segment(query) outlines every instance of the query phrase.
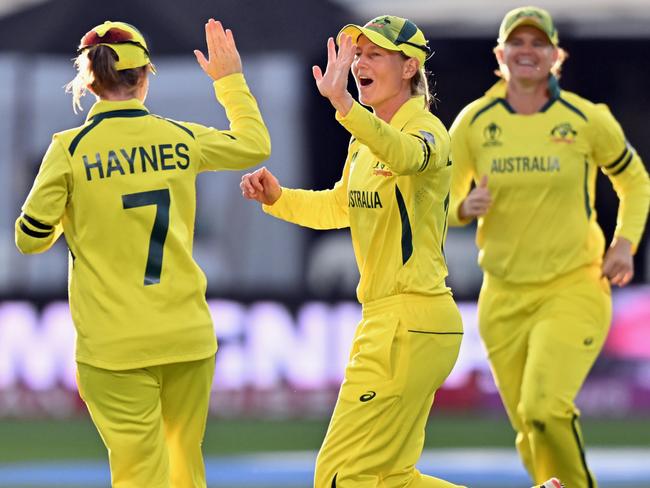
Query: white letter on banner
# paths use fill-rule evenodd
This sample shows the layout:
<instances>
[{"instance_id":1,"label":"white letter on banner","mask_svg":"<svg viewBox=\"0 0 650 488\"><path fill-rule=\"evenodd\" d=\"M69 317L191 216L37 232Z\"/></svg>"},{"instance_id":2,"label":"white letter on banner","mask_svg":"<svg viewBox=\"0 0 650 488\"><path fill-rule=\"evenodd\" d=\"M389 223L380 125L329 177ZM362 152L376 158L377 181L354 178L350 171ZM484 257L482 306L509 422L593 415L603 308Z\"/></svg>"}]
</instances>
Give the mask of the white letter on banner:
<instances>
[{"instance_id":1,"label":"white letter on banner","mask_svg":"<svg viewBox=\"0 0 650 488\"><path fill-rule=\"evenodd\" d=\"M71 316L68 302L62 301L57 302L53 302L45 307L41 316L42 332L43 335L42 340L50 345L56 377L66 389L73 391L77 391L76 374L75 347L76 334Z\"/></svg>"},{"instance_id":2,"label":"white letter on banner","mask_svg":"<svg viewBox=\"0 0 650 488\"><path fill-rule=\"evenodd\" d=\"M54 351L55 344L51 344L51 331L37 326L38 317L34 306L26 302L6 302L0 306L0 355L3 359L0 368L0 387L14 386L20 378L29 389L38 391L47 390L57 385L57 369L55 359L57 355Z\"/></svg>"},{"instance_id":3,"label":"white letter on banner","mask_svg":"<svg viewBox=\"0 0 650 488\"><path fill-rule=\"evenodd\" d=\"M281 304L270 302L259 302L250 307L246 325L248 334L246 358L249 366L248 379L256 388L269 389L277 387L284 378L293 386L301 388L318 388L324 386L324 375L314 371L324 371L327 348L325 338L327 325L326 320L317 318L319 314L327 314L326 306L307 309L304 321L297 328L287 308Z\"/></svg>"},{"instance_id":4,"label":"white letter on banner","mask_svg":"<svg viewBox=\"0 0 650 488\"><path fill-rule=\"evenodd\" d=\"M345 368L348 362L352 343L357 326L361 319L361 305L356 302L346 302L338 305L333 309L331 326L336 337L336 345L329 355L329 366L328 371L329 375L329 386L338 388L343 379Z\"/></svg>"},{"instance_id":5,"label":"white letter on banner","mask_svg":"<svg viewBox=\"0 0 650 488\"><path fill-rule=\"evenodd\" d=\"M243 326L243 322L246 312L245 307L238 302L222 300L212 300L208 302L212 315L218 342L213 390L241 390L245 385L245 364L247 359L243 348L245 332Z\"/></svg>"},{"instance_id":6,"label":"white letter on banner","mask_svg":"<svg viewBox=\"0 0 650 488\"><path fill-rule=\"evenodd\" d=\"M15 386L19 381L19 365L25 350L29 349L28 336L32 336L38 319L35 307L27 302L3 302L0 306L0 390Z\"/></svg>"}]
</instances>

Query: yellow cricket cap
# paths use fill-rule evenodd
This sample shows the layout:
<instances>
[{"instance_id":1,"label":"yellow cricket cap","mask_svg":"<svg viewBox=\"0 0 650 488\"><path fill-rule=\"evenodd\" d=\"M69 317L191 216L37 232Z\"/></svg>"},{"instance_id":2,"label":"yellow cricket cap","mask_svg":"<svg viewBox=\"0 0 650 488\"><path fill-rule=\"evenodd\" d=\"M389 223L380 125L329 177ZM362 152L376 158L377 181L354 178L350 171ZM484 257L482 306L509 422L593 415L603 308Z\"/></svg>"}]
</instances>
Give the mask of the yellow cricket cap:
<instances>
[{"instance_id":1,"label":"yellow cricket cap","mask_svg":"<svg viewBox=\"0 0 650 488\"><path fill-rule=\"evenodd\" d=\"M431 53L428 43L420 29L412 22L404 18L388 15L382 15L371 20L363 26L349 24L343 27L337 36L337 44L342 34L350 35L355 43L361 35L365 35L372 43L389 50L403 52L406 56L418 59L421 67Z\"/></svg>"},{"instance_id":2,"label":"yellow cricket cap","mask_svg":"<svg viewBox=\"0 0 650 488\"><path fill-rule=\"evenodd\" d=\"M519 26L528 25L536 28L543 32L554 46L558 46L559 40L558 33L551 16L549 12L541 8L533 6L526 6L514 9L505 14L500 26L498 41L501 44L505 43L510 34Z\"/></svg>"}]
</instances>

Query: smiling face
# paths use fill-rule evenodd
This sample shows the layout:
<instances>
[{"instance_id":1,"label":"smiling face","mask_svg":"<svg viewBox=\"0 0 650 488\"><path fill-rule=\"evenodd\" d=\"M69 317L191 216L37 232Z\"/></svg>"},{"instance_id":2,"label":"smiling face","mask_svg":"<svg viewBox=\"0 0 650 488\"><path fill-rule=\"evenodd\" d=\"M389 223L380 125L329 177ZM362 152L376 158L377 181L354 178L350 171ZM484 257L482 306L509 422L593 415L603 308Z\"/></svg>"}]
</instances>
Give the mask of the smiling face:
<instances>
[{"instance_id":1,"label":"smiling face","mask_svg":"<svg viewBox=\"0 0 650 488\"><path fill-rule=\"evenodd\" d=\"M552 45L547 36L537 28L530 26L520 26L511 33L504 44L497 47L495 53L502 70L510 81L510 79L521 82L535 82L546 81L553 66L558 58L558 49Z\"/></svg>"},{"instance_id":2,"label":"smiling face","mask_svg":"<svg viewBox=\"0 0 650 488\"><path fill-rule=\"evenodd\" d=\"M399 51L393 51L382 48L373 43L366 37L362 35L357 41L357 46L354 60L352 64L352 72L356 82L360 103L372 107L378 115L382 112L390 112L395 105L395 112L410 96L410 80L416 73L419 63L413 58L406 59Z\"/></svg>"}]
</instances>

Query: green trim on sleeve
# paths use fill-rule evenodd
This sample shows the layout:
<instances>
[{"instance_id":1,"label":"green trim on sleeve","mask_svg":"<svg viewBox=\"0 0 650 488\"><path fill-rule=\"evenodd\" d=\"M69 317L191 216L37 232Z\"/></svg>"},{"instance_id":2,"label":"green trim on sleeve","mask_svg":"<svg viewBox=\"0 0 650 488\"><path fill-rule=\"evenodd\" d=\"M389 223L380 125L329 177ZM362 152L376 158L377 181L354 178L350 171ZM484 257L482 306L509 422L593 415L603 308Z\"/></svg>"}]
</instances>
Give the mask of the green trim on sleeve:
<instances>
[{"instance_id":1,"label":"green trim on sleeve","mask_svg":"<svg viewBox=\"0 0 650 488\"><path fill-rule=\"evenodd\" d=\"M23 213L23 217L29 224L38 229L45 230L51 230L54 228L52 225L44 224L28 215Z\"/></svg>"},{"instance_id":2,"label":"green trim on sleeve","mask_svg":"<svg viewBox=\"0 0 650 488\"><path fill-rule=\"evenodd\" d=\"M38 238L43 238L48 237L52 234L53 230L52 230L45 232L41 232L35 231L31 229L24 224L25 223L21 221L19 225L22 232L31 237Z\"/></svg>"},{"instance_id":3,"label":"green trim on sleeve","mask_svg":"<svg viewBox=\"0 0 650 488\"><path fill-rule=\"evenodd\" d=\"M626 145L620 155L616 160L609 164L604 166L604 169L607 170L613 169L616 166L622 161L629 150L628 146Z\"/></svg>"},{"instance_id":4,"label":"green trim on sleeve","mask_svg":"<svg viewBox=\"0 0 650 488\"><path fill-rule=\"evenodd\" d=\"M618 175L624 171L628 166L632 160L634 154L630 151L625 161L615 172L611 173L611 176L615 176Z\"/></svg>"}]
</instances>

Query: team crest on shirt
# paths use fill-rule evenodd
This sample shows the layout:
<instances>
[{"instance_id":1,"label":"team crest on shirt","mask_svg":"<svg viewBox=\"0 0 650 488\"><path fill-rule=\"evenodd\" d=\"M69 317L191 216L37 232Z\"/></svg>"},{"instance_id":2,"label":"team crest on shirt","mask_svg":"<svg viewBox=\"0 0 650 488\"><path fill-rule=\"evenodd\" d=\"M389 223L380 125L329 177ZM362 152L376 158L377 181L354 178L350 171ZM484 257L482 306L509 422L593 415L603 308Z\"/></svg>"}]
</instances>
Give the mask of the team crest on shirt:
<instances>
[{"instance_id":1,"label":"team crest on shirt","mask_svg":"<svg viewBox=\"0 0 650 488\"><path fill-rule=\"evenodd\" d=\"M560 143L564 143L571 144L575 142L575 138L577 134L577 131L573 129L570 123L566 122L557 125L551 130L550 134L552 142Z\"/></svg>"},{"instance_id":2,"label":"team crest on shirt","mask_svg":"<svg viewBox=\"0 0 650 488\"><path fill-rule=\"evenodd\" d=\"M483 147L498 146L502 145L502 142L500 140L502 133L501 127L494 122L492 122L484 128L483 132L484 140Z\"/></svg>"},{"instance_id":3,"label":"team crest on shirt","mask_svg":"<svg viewBox=\"0 0 650 488\"><path fill-rule=\"evenodd\" d=\"M385 164L379 161L377 161L375 165L373 167L373 175L388 177L393 176L393 173L388 169L387 168Z\"/></svg>"}]
</instances>

